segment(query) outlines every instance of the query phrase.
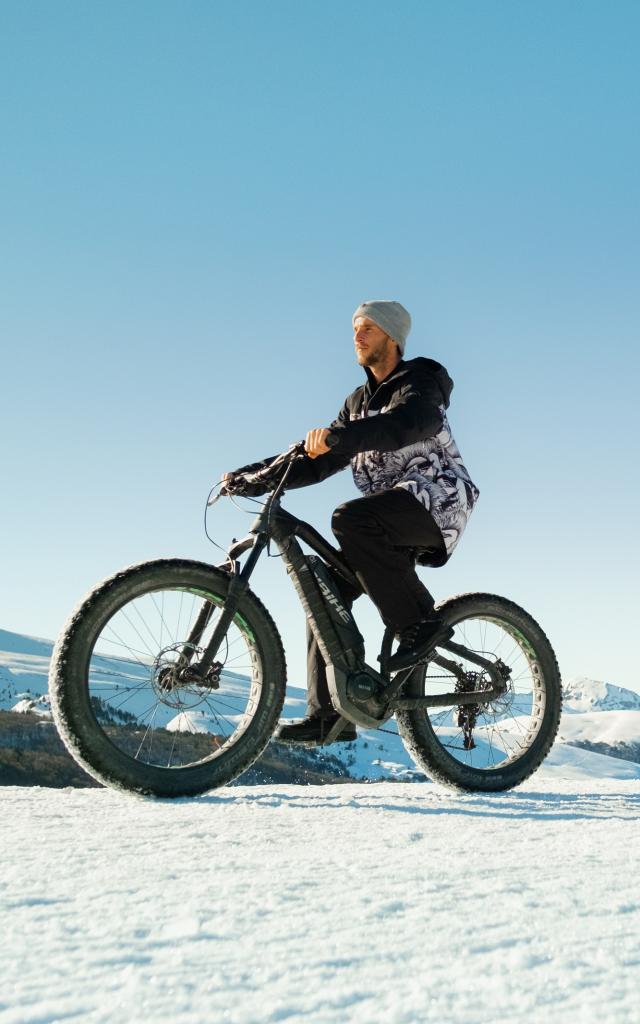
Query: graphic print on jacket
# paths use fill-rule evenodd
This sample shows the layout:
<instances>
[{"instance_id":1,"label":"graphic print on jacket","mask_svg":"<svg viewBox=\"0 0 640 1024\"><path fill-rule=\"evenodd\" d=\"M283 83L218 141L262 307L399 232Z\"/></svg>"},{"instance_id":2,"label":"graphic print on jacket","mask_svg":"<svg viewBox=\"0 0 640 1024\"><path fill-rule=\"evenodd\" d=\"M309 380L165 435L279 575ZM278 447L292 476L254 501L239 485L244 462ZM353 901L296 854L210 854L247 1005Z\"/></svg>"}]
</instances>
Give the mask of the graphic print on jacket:
<instances>
[{"instance_id":1,"label":"graphic print on jacket","mask_svg":"<svg viewBox=\"0 0 640 1024\"><path fill-rule=\"evenodd\" d=\"M431 514L442 533L449 557L460 539L480 491L472 482L451 432L443 405L439 408L442 416L442 428L436 436L415 442L395 451L368 451L357 453L351 460L353 476L356 485L363 494L395 488L403 488L416 497ZM350 415L352 420L383 414L388 410L384 408Z\"/></svg>"},{"instance_id":2,"label":"graphic print on jacket","mask_svg":"<svg viewBox=\"0 0 640 1024\"><path fill-rule=\"evenodd\" d=\"M443 535L447 560L459 541L480 492L471 480L452 435L446 415L454 383L445 368L435 360L419 356L411 360L401 360L384 380L378 381L369 368L365 366L366 382L348 395L339 414L329 427L333 442L329 452L316 459L306 458L292 464L286 489L316 484L351 465L356 486L364 494L401 487L413 496L429 511ZM277 457L243 467L238 473L245 475L244 493L256 496L266 493L270 485L262 474Z\"/></svg>"}]
</instances>

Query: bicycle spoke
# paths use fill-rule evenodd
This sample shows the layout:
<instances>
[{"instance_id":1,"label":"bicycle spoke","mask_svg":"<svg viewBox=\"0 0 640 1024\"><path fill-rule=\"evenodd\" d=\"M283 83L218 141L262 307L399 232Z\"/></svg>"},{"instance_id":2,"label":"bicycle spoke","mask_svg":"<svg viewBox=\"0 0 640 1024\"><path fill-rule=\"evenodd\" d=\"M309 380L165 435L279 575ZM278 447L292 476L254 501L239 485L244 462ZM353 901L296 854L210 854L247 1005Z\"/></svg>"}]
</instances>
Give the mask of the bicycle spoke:
<instances>
[{"instance_id":1,"label":"bicycle spoke","mask_svg":"<svg viewBox=\"0 0 640 1024\"><path fill-rule=\"evenodd\" d=\"M183 586L150 591L120 607L105 624L95 641L87 678L88 694L96 700L92 707L98 721L103 721L111 742L137 761L171 770L215 756L255 709L256 656L253 641L240 620L234 620L217 656L222 668L217 689L213 690L189 675L181 661L185 645L193 634L197 647L190 649L190 660L197 658L212 635L223 601L213 597L203 605L203 593ZM208 602L210 614L199 637L194 631L198 617Z\"/></svg>"},{"instance_id":2,"label":"bicycle spoke","mask_svg":"<svg viewBox=\"0 0 640 1024\"><path fill-rule=\"evenodd\" d=\"M160 636L160 647L162 650L163 644L163 639L164 631L165 629L172 643L176 643L176 637L172 636L164 617L164 601L165 595L163 591L161 597L162 611L158 608L154 594L149 595L159 615L161 625Z\"/></svg>"},{"instance_id":3,"label":"bicycle spoke","mask_svg":"<svg viewBox=\"0 0 640 1024\"><path fill-rule=\"evenodd\" d=\"M153 658L152 652L147 648L147 652L138 651L123 641L119 635L110 624L107 628L117 637L119 642L117 645L121 646L130 652L133 656L133 661L147 670L149 666L136 657L136 653L140 653L144 656L150 655ZM103 657L107 660L105 655L96 654L95 657ZM117 642L110 640L105 641L115 645Z\"/></svg>"},{"instance_id":4,"label":"bicycle spoke","mask_svg":"<svg viewBox=\"0 0 640 1024\"><path fill-rule=\"evenodd\" d=\"M545 680L541 674L533 671L531 648L518 629L509 628L508 619L503 620L496 614L472 614L455 622L454 642L468 651L492 662L501 670L504 665L508 670L504 692L485 705L455 704L447 708L427 706L410 714L427 720L435 743L456 762L478 773L491 773L522 758L527 752L540 726L540 695L544 693ZM473 661L466 659L463 652L449 655L458 667L456 674L429 663L421 691L426 695L495 689L495 679Z\"/></svg>"},{"instance_id":5,"label":"bicycle spoke","mask_svg":"<svg viewBox=\"0 0 640 1024\"><path fill-rule=\"evenodd\" d=\"M153 652L158 649L158 644L156 638L150 628L145 617L143 616L138 603L133 603L132 611L136 613L144 629L149 633L151 644L150 652L153 657ZM123 612L125 618L138 634L142 643L146 646L146 642L132 622L128 619L127 614Z\"/></svg>"}]
</instances>

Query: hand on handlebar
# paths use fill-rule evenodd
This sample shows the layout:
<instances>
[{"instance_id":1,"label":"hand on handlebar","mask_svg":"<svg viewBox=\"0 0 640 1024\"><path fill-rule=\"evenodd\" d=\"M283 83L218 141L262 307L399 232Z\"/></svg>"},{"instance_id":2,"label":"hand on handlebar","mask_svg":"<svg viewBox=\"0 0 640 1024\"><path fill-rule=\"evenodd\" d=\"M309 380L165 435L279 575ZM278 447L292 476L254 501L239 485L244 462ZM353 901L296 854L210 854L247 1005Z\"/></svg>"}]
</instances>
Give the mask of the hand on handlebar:
<instances>
[{"instance_id":1,"label":"hand on handlebar","mask_svg":"<svg viewBox=\"0 0 640 1024\"><path fill-rule=\"evenodd\" d=\"M329 428L318 428L308 432L305 439L305 451L309 458L314 459L321 455L330 451L330 446L325 442L330 432Z\"/></svg>"},{"instance_id":2,"label":"hand on handlebar","mask_svg":"<svg viewBox=\"0 0 640 1024\"><path fill-rule=\"evenodd\" d=\"M328 428L319 428L308 433L306 439L292 444L286 451L263 464L257 463L239 470L223 473L221 479L221 495L232 495L258 497L272 490L290 463L306 455L310 458L315 458L329 451L335 442L334 435L331 435Z\"/></svg>"}]
</instances>

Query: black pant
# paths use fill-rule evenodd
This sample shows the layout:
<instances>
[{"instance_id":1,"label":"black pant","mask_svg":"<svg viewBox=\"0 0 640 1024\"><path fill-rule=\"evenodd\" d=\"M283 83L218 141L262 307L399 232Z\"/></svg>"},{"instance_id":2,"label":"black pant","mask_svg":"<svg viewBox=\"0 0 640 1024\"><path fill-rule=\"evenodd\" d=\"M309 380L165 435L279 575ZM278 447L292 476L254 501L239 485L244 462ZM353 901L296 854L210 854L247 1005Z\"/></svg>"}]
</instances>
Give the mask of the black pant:
<instances>
[{"instance_id":1,"label":"black pant","mask_svg":"<svg viewBox=\"0 0 640 1024\"><path fill-rule=\"evenodd\" d=\"M350 606L359 594L365 591L377 608L385 624L396 631L429 615L435 605L432 597L415 572L416 549L433 551L434 564L441 564L445 556L444 542L440 531L431 515L417 499L402 488L375 493L343 504L335 510L332 520L332 528L347 562L358 578L363 590L356 592L343 581L336 578L336 582L345 601ZM333 709L328 689L324 660L312 631L307 624L308 712L332 713Z\"/></svg>"}]
</instances>

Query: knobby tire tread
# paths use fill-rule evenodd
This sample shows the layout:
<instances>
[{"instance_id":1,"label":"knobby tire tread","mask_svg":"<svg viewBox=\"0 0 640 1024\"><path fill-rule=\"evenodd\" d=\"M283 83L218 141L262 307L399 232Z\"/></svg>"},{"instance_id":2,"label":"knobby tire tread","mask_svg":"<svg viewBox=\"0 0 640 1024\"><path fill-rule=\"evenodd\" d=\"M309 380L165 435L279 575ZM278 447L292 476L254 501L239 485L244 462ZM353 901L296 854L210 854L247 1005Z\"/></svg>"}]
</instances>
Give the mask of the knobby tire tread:
<instances>
[{"instance_id":1,"label":"knobby tire tread","mask_svg":"<svg viewBox=\"0 0 640 1024\"><path fill-rule=\"evenodd\" d=\"M481 593L464 593L437 605L439 613L454 624L459 610L472 611L476 606L478 615L488 615L487 606L493 605L497 618L501 612L506 622L514 626L525 625L536 637L534 647L543 665L546 690L544 720L533 744L518 760L502 769L485 770L463 765L445 751L431 727L424 728L425 711L415 710L396 711L396 721L403 744L414 761L432 780L455 789L469 791L500 791L512 788L529 778L540 766L549 752L558 732L562 703L562 694L560 670L555 654L547 636L533 617L514 602L500 596Z\"/></svg>"},{"instance_id":2,"label":"knobby tire tread","mask_svg":"<svg viewBox=\"0 0 640 1024\"><path fill-rule=\"evenodd\" d=\"M54 645L49 674L49 691L54 720L63 743L74 758L91 776L104 785L148 796L170 797L193 796L229 783L251 767L264 751L276 727L284 702L286 687L286 664L283 646L277 627L266 607L252 591L247 591L238 610L247 615L260 647L262 676L260 705L263 719L258 735L252 736L253 744L239 757L237 752L225 764L222 758L203 764L196 769L160 769L134 761L135 769L128 774L125 766L128 759L115 748L107 749L102 742L97 742L98 752L85 740L87 723L90 735L101 731L97 723L83 721L88 717L79 693L74 692L78 684L68 682L75 660L83 658L83 630L103 602L119 593L123 586L135 592L135 584L146 575L162 577L168 572L183 576L186 583L194 573L202 576L201 586L215 582L224 589L229 584L229 573L208 564L186 559L160 559L135 564L119 571L102 581L85 596L72 612ZM192 776L184 783L175 772L187 772Z\"/></svg>"}]
</instances>

